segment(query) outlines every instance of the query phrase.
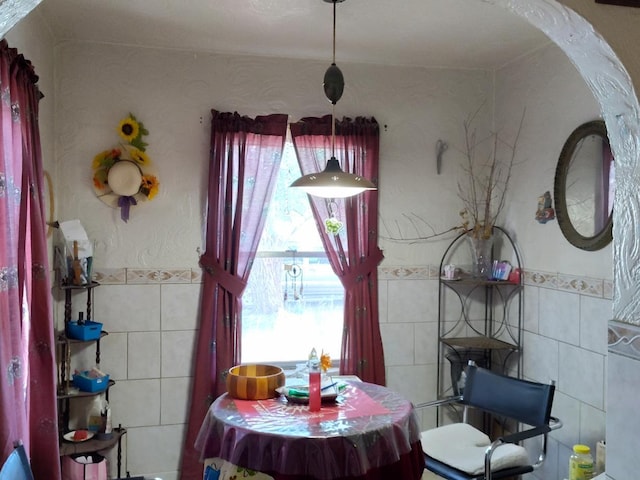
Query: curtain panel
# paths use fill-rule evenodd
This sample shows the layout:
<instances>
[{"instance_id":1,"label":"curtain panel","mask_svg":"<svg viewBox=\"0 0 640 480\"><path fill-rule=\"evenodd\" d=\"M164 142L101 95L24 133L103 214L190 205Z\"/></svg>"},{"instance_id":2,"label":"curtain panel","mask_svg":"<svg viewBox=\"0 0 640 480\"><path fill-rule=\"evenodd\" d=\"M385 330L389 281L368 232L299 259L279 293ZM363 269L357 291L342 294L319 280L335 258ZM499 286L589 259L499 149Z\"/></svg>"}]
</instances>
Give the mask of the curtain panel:
<instances>
[{"instance_id":1,"label":"curtain panel","mask_svg":"<svg viewBox=\"0 0 640 480\"><path fill-rule=\"evenodd\" d=\"M275 185L287 130L287 115L276 114L251 118L234 113L223 113L212 109L212 125L205 240L206 251L199 260L203 271L203 283L190 410L181 468L181 479L188 480L202 477L202 465L194 445L202 422L213 399L226 392L225 375L229 368L240 363L241 299L264 226L268 206Z\"/></svg>"},{"instance_id":2,"label":"curtain panel","mask_svg":"<svg viewBox=\"0 0 640 480\"><path fill-rule=\"evenodd\" d=\"M309 196L313 213L326 252L333 269L345 288L344 326L342 344L340 374L356 374L364 381L382 385L386 384L383 348L379 324L377 267L384 257L378 245L378 191L374 190L344 199L327 199ZM379 157L379 125L374 118L358 117L354 119L346 117L336 123L335 153L344 171L362 176L378 185ZM320 118L304 118L290 126L294 146L303 175L323 170L327 160L331 155L331 114ZM334 216L343 223L343 229L336 235L327 233L324 226L325 219Z\"/></svg>"},{"instance_id":3,"label":"curtain panel","mask_svg":"<svg viewBox=\"0 0 640 480\"><path fill-rule=\"evenodd\" d=\"M0 44L0 318L0 464L12 453L14 441L22 441L31 460L35 478L60 479L57 417L55 348L43 195L43 172L38 120L38 106L41 95L36 84L38 79L31 64L3 39Z\"/></svg>"}]
</instances>

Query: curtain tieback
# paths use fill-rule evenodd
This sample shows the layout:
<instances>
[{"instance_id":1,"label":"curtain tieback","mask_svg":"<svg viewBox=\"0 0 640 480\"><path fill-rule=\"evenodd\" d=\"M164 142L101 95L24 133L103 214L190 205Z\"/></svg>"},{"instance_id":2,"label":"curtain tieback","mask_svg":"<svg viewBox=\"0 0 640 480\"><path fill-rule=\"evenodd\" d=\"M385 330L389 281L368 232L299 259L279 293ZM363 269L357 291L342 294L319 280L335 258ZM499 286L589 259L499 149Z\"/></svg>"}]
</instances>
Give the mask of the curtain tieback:
<instances>
[{"instance_id":1,"label":"curtain tieback","mask_svg":"<svg viewBox=\"0 0 640 480\"><path fill-rule=\"evenodd\" d=\"M226 271L218 262L214 260L212 256L205 254L200 257L200 266L208 273L214 277L219 284L226 290L235 296L240 298L247 284L243 279Z\"/></svg>"},{"instance_id":2,"label":"curtain tieback","mask_svg":"<svg viewBox=\"0 0 640 480\"><path fill-rule=\"evenodd\" d=\"M356 265L350 267L349 271L339 278L340 279L345 289L350 287L360 280L366 278L379 264L384 258L383 252L380 248L376 248L376 251L371 255L367 257L365 261Z\"/></svg>"}]
</instances>

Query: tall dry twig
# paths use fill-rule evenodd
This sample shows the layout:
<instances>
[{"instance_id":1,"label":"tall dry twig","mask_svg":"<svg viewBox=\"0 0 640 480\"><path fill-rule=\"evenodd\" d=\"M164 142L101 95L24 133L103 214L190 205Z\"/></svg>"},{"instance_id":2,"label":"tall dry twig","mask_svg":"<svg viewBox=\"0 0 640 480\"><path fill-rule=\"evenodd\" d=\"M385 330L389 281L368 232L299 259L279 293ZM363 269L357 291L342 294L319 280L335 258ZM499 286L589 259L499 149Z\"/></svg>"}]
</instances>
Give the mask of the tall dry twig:
<instances>
[{"instance_id":1,"label":"tall dry twig","mask_svg":"<svg viewBox=\"0 0 640 480\"><path fill-rule=\"evenodd\" d=\"M495 131L478 141L476 137L476 130L473 126L479 113L484 105L484 103L463 122L464 136L464 154L465 161L462 168L465 177L457 182L458 196L462 200L463 207L460 213L463 223L437 232L426 220L414 214L410 216L403 214L415 231L417 236L408 237L402 234L402 230L397 221L394 230L381 218L382 225L390 235L380 235L381 238L397 242L413 244L433 239L455 231L469 231L474 238L489 238L498 217L505 205L508 188L516 158L517 145L522 130L526 111L524 109L513 144L506 143ZM493 143L486 161L482 162L479 158L478 147L489 141ZM497 154L500 145L506 146L510 153L504 160Z\"/></svg>"},{"instance_id":2,"label":"tall dry twig","mask_svg":"<svg viewBox=\"0 0 640 480\"><path fill-rule=\"evenodd\" d=\"M473 123L481 107L463 123L465 135L465 158L466 162L463 168L467 180L458 182L458 195L464 205L461 213L464 229L470 230L470 234L476 238L489 238L498 217L505 205L505 201L516 155L517 145L523 125L525 112L523 114L513 144L508 144L501 139L497 132L493 132L487 137L478 142L476 140L476 131L473 127ZM484 162L478 158L478 147L488 140L493 142L487 158ZM504 161L498 152L500 144L505 146L511 151Z\"/></svg>"}]
</instances>

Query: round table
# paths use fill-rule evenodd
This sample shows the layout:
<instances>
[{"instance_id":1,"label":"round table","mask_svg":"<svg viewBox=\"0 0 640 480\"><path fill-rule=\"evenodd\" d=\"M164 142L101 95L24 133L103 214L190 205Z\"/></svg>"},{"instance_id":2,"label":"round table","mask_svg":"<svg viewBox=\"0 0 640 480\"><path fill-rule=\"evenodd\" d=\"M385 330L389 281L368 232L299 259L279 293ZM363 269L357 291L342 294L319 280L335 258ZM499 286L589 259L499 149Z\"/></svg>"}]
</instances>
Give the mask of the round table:
<instances>
[{"instance_id":1,"label":"round table","mask_svg":"<svg viewBox=\"0 0 640 480\"><path fill-rule=\"evenodd\" d=\"M424 468L424 459L420 443L420 432L412 404L396 392L384 387L363 382L349 382L335 403L324 403L319 412L311 413L306 405L288 402L285 397L256 401L238 400L224 394L212 404L203 423L195 445L203 460L212 457L221 458L235 465L271 475L277 480L385 480L390 479L419 480Z\"/></svg>"}]
</instances>

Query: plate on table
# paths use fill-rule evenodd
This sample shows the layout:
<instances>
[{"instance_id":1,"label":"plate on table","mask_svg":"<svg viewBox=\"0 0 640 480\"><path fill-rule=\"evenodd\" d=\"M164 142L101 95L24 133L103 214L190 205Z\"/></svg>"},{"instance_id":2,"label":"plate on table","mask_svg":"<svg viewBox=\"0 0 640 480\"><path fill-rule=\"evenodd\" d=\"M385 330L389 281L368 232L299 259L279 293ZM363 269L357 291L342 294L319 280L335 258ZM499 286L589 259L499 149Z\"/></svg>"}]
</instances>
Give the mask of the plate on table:
<instances>
[{"instance_id":1,"label":"plate on table","mask_svg":"<svg viewBox=\"0 0 640 480\"><path fill-rule=\"evenodd\" d=\"M62 436L67 441L75 443L78 443L86 441L92 438L96 434L87 430L75 430L67 433Z\"/></svg>"},{"instance_id":2,"label":"plate on table","mask_svg":"<svg viewBox=\"0 0 640 480\"><path fill-rule=\"evenodd\" d=\"M279 393L283 394L289 403L304 404L309 404L309 389L307 385L296 386L282 387L278 389ZM345 389L336 383L327 387L324 387L321 392L321 403L335 403L340 393Z\"/></svg>"}]
</instances>

